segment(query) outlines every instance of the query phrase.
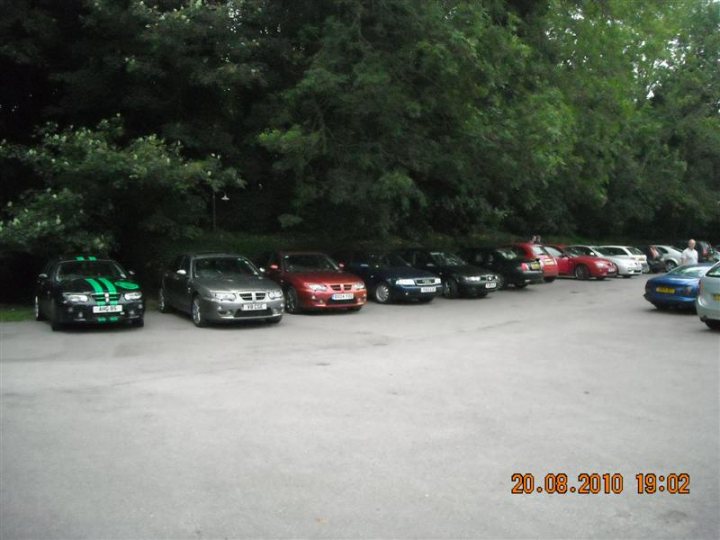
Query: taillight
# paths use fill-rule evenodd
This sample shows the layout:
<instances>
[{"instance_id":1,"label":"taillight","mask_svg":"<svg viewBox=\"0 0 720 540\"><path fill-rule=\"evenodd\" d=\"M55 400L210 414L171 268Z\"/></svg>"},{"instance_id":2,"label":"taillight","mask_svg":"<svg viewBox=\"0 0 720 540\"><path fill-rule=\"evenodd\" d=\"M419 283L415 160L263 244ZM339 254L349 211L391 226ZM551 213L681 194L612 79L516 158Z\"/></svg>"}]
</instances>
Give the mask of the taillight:
<instances>
[{"instance_id":1,"label":"taillight","mask_svg":"<svg viewBox=\"0 0 720 540\"><path fill-rule=\"evenodd\" d=\"M523 271L527 271L529 270L529 266L525 263L521 263L520 266L520 270Z\"/></svg>"}]
</instances>

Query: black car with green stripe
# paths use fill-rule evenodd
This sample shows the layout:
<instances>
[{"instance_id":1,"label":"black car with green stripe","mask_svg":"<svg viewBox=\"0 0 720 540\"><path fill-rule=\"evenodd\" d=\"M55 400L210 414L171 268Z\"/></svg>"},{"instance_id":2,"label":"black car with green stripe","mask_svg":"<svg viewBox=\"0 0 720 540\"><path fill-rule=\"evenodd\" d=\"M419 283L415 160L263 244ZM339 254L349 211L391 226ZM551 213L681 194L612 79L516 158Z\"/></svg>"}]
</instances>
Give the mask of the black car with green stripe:
<instances>
[{"instance_id":1,"label":"black car with green stripe","mask_svg":"<svg viewBox=\"0 0 720 540\"><path fill-rule=\"evenodd\" d=\"M49 319L53 330L57 330L67 324L114 324L123 323L142 327L144 323L144 299L140 286L133 278L133 273L127 271L114 260L89 256L77 256L56 259L48 263L38 277L35 298L35 315L37 320Z\"/></svg>"}]
</instances>

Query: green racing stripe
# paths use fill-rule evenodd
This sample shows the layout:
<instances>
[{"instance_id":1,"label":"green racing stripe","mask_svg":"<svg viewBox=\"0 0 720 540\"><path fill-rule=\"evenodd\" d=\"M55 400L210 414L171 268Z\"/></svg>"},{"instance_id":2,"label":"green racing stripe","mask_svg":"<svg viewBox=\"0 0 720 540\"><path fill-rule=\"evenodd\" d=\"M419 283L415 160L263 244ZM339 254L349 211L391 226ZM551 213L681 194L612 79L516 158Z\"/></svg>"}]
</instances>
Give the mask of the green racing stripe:
<instances>
[{"instance_id":1,"label":"green racing stripe","mask_svg":"<svg viewBox=\"0 0 720 540\"><path fill-rule=\"evenodd\" d=\"M101 286L95 279L91 278L85 278L85 281L89 283L93 289L95 293L97 293L101 294L104 292Z\"/></svg>"},{"instance_id":2,"label":"green racing stripe","mask_svg":"<svg viewBox=\"0 0 720 540\"><path fill-rule=\"evenodd\" d=\"M99 276L98 281L102 282L107 288L109 293L113 294L117 294L117 290L114 284L107 279L105 278L100 277Z\"/></svg>"}]
</instances>

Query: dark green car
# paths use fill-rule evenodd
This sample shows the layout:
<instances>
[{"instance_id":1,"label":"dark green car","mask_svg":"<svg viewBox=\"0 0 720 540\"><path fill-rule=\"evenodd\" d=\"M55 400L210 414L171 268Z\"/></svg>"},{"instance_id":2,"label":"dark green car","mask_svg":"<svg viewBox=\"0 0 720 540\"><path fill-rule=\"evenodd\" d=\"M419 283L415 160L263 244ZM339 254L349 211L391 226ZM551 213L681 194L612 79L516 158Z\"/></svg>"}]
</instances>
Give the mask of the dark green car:
<instances>
[{"instance_id":1,"label":"dark green car","mask_svg":"<svg viewBox=\"0 0 720 540\"><path fill-rule=\"evenodd\" d=\"M35 305L35 316L37 320L49 319L53 330L59 330L63 325L90 324L114 324L125 323L140 327L144 325L144 303L143 294L139 284L135 281L133 272L127 271L115 260L103 258L78 256L53 260L46 265L42 273L38 276L34 301Z\"/></svg>"}]
</instances>

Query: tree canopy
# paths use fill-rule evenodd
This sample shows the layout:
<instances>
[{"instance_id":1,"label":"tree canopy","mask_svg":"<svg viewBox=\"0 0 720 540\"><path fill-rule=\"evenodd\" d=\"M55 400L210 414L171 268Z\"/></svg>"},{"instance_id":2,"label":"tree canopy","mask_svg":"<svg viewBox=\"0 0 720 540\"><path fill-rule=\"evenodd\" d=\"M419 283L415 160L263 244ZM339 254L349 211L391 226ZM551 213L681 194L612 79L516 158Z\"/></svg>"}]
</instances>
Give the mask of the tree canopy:
<instances>
[{"instance_id":1,"label":"tree canopy","mask_svg":"<svg viewBox=\"0 0 720 540\"><path fill-rule=\"evenodd\" d=\"M0 164L2 207L0 244L48 253L68 249L123 251L129 243L167 236L190 237L209 224L209 206L215 192L231 192L225 228L256 232L329 230L348 237L419 236L431 231L458 235L486 230L636 237L710 236L720 231L720 4L711 0L632 2L624 0L304 0L17 0L7 5L0 23Z\"/></svg>"}]
</instances>

